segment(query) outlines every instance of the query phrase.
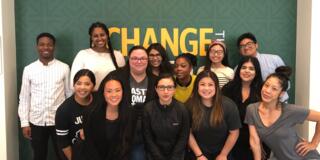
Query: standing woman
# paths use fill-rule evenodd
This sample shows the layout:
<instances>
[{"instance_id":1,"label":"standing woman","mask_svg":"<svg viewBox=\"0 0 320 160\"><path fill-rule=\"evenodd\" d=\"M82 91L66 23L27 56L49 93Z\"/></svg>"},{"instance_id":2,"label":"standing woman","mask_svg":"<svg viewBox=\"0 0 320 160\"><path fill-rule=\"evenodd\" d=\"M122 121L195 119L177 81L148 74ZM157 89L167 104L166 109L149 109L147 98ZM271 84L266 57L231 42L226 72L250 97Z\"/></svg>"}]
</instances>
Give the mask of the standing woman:
<instances>
[{"instance_id":1,"label":"standing woman","mask_svg":"<svg viewBox=\"0 0 320 160\"><path fill-rule=\"evenodd\" d=\"M196 78L196 76L192 74L193 68L195 65L196 67L196 61L197 61L195 56L189 53L183 53L185 54L180 54L180 55L176 57L175 62L174 68L175 76L177 84L176 91L174 97L177 100L183 103L185 103L187 101L191 94L193 89L193 85Z\"/></svg>"},{"instance_id":2,"label":"standing woman","mask_svg":"<svg viewBox=\"0 0 320 160\"><path fill-rule=\"evenodd\" d=\"M155 98L155 90L154 85L156 78L148 69L148 56L146 50L143 46L133 46L128 53L128 57L127 66L123 67L111 72L108 76L112 75L119 78L123 85L123 99L124 103L126 103L125 107L131 108L134 112L135 117L136 116L137 120L134 126L135 131L131 153L130 160L145 160L145 150L143 137L142 132L142 120L144 108L145 104Z\"/></svg>"},{"instance_id":3,"label":"standing woman","mask_svg":"<svg viewBox=\"0 0 320 160\"><path fill-rule=\"evenodd\" d=\"M184 160L184 156L188 139L190 127L189 124L189 117L188 112L184 105L173 98L174 93L176 85L173 76L170 74L162 74L158 79L155 84L155 88L158 98L147 103L145 106L143 122L143 133L145 141L147 160Z\"/></svg>"},{"instance_id":4,"label":"standing woman","mask_svg":"<svg viewBox=\"0 0 320 160\"><path fill-rule=\"evenodd\" d=\"M250 57L246 56L241 59L236 70L234 79L225 85L222 89L222 93L226 96L233 100L236 104L238 108L241 120L242 126L240 129L239 137L233 149L233 155L234 159L239 160L253 160L252 152L250 148L249 139L249 132L248 125L244 124L245 113L246 115L247 106L252 103L258 102L260 99L260 92L262 84L262 79L260 67L258 60L254 57Z\"/></svg>"},{"instance_id":5,"label":"standing woman","mask_svg":"<svg viewBox=\"0 0 320 160\"><path fill-rule=\"evenodd\" d=\"M118 78L111 75L106 77L102 82L98 93L102 96L98 98L94 109L86 118L85 116L84 135L85 139L84 156L86 160L124 160L128 159L129 153L133 132L133 128L132 124L134 124L131 112L129 107L123 105L123 86L121 82Z\"/></svg>"},{"instance_id":6,"label":"standing woman","mask_svg":"<svg viewBox=\"0 0 320 160\"><path fill-rule=\"evenodd\" d=\"M250 133L250 143L255 160L262 160L260 140L266 144L271 149L273 154L271 157L278 160L299 160L320 159L320 156L316 149L320 140L320 112L310 110L305 107L281 102L279 100L285 93L288 87L288 82L291 72L291 68L287 67L280 67L276 69L276 73L269 75L263 85L261 91L261 102L248 105L245 121L248 124ZM299 123L303 123L305 120L317 122L316 123L315 133L310 142L300 137L295 130L295 126Z\"/></svg>"},{"instance_id":7,"label":"standing woman","mask_svg":"<svg viewBox=\"0 0 320 160\"><path fill-rule=\"evenodd\" d=\"M83 115L91 109L91 105L93 102L93 97L92 92L95 85L95 78L94 73L87 69L80 69L75 75L73 79L74 89L74 95L65 100L60 106L57 110L55 119L57 139L59 149L61 149L68 160L71 160L75 152L79 153L81 151L76 151L74 147L75 143L80 139L80 129L82 129Z\"/></svg>"},{"instance_id":8,"label":"standing woman","mask_svg":"<svg viewBox=\"0 0 320 160\"><path fill-rule=\"evenodd\" d=\"M109 31L105 24L100 22L96 22L91 25L89 29L90 41L90 48L79 51L74 60L72 65L71 72L71 78L73 78L76 72L84 68L89 69L95 74L96 80L96 85L94 89L96 92L103 78L110 72L116 69L125 65L125 61L123 55L119 52L113 50L110 39L109 35Z\"/></svg>"},{"instance_id":9,"label":"standing woman","mask_svg":"<svg viewBox=\"0 0 320 160\"><path fill-rule=\"evenodd\" d=\"M228 58L228 54L227 49L225 43L215 40L209 45L209 47L206 53L206 62L205 66L201 67L198 69L198 73L199 73L204 70L210 70L216 74L219 80L219 87L221 88L227 83L231 80L233 79L234 73L233 69L229 67Z\"/></svg>"},{"instance_id":10,"label":"standing woman","mask_svg":"<svg viewBox=\"0 0 320 160\"><path fill-rule=\"evenodd\" d=\"M173 71L171 63L169 61L168 56L164 47L159 43L152 43L147 49L147 51L149 59L149 65L152 71L152 72L155 76L159 76L159 74L164 73L173 73Z\"/></svg>"},{"instance_id":11,"label":"standing woman","mask_svg":"<svg viewBox=\"0 0 320 160\"><path fill-rule=\"evenodd\" d=\"M231 159L231 154L229 154L237 140L239 133L239 129L241 125L239 114L236 106L233 101L226 97L222 96L218 84L218 79L216 75L208 69L199 73L195 81L194 88L191 96L187 103L187 108L190 110L192 122L189 139L189 146L194 154L189 155L191 160L222 160Z\"/></svg>"}]
</instances>

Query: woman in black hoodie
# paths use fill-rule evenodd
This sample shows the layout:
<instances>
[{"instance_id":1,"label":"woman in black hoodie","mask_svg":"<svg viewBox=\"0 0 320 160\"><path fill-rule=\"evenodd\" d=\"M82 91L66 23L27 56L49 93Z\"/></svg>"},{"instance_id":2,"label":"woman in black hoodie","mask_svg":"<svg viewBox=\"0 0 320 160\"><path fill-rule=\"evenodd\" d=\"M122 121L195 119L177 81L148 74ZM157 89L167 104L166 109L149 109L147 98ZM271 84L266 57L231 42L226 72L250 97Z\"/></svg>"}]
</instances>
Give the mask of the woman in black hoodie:
<instances>
[{"instance_id":1,"label":"woman in black hoodie","mask_svg":"<svg viewBox=\"0 0 320 160\"><path fill-rule=\"evenodd\" d=\"M173 76L170 74L164 74L159 76L159 78L155 84L155 88L158 98L149 102L145 106L144 111L143 122L142 120L143 128L143 134L145 142L147 159L150 160L183 160L189 134L190 129L188 112L182 103L176 101L173 97L175 90L176 85Z\"/></svg>"}]
</instances>

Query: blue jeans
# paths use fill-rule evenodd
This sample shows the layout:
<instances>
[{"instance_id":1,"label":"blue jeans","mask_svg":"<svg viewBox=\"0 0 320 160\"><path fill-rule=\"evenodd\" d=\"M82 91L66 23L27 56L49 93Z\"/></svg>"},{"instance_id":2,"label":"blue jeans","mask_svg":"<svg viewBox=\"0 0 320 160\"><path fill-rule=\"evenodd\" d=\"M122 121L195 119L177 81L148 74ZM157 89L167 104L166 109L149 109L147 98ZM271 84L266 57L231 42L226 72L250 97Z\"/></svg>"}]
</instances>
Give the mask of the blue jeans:
<instances>
[{"instance_id":1,"label":"blue jeans","mask_svg":"<svg viewBox=\"0 0 320 160\"><path fill-rule=\"evenodd\" d=\"M130 156L130 160L146 160L144 145L142 144L134 144L132 147L131 155Z\"/></svg>"}]
</instances>

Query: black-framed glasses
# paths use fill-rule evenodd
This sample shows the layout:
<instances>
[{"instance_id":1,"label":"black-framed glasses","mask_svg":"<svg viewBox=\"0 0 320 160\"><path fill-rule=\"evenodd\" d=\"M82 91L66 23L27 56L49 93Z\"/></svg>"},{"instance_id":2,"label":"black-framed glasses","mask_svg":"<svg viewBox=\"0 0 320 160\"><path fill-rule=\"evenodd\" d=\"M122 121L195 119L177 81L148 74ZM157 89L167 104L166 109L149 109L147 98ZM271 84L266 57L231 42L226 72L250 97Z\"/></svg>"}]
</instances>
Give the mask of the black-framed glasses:
<instances>
[{"instance_id":1,"label":"black-framed glasses","mask_svg":"<svg viewBox=\"0 0 320 160\"><path fill-rule=\"evenodd\" d=\"M164 91L166 88L168 91L172 91L176 88L175 87L174 85L170 85L166 86L164 85L161 85L157 86L157 89L161 91Z\"/></svg>"},{"instance_id":2,"label":"black-framed glasses","mask_svg":"<svg viewBox=\"0 0 320 160\"><path fill-rule=\"evenodd\" d=\"M243 45L240 45L239 48L242 49L246 48L247 47L251 48L256 44L253 42L249 42Z\"/></svg>"},{"instance_id":3,"label":"black-framed glasses","mask_svg":"<svg viewBox=\"0 0 320 160\"><path fill-rule=\"evenodd\" d=\"M216 55L220 56L224 54L224 51L222 50L210 50L210 54Z\"/></svg>"},{"instance_id":4,"label":"black-framed glasses","mask_svg":"<svg viewBox=\"0 0 320 160\"><path fill-rule=\"evenodd\" d=\"M142 58L136 57L130 57L130 60L136 62L140 61L141 62L145 62L149 59L146 57L140 57Z\"/></svg>"}]
</instances>

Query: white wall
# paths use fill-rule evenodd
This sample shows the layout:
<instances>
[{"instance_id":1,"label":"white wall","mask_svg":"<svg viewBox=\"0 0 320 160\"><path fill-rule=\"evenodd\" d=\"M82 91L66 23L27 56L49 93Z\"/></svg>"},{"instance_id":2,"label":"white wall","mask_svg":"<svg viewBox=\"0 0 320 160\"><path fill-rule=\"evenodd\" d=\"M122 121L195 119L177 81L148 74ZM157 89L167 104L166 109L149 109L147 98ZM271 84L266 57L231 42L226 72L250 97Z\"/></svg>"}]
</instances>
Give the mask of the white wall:
<instances>
[{"instance_id":1,"label":"white wall","mask_svg":"<svg viewBox=\"0 0 320 160\"><path fill-rule=\"evenodd\" d=\"M319 29L320 25L320 0L297 0L297 26L296 67L296 74L295 99L296 103L318 111L320 111L320 98L319 94L320 88L319 78L320 72L320 44L319 46L320 38L320 33ZM315 123L311 122L305 124L299 128L299 132L306 138L311 139L314 133ZM320 148L318 146L318 151Z\"/></svg>"},{"instance_id":2,"label":"white wall","mask_svg":"<svg viewBox=\"0 0 320 160\"><path fill-rule=\"evenodd\" d=\"M295 100L296 104L305 106L309 106L309 90L310 86L309 82L310 72L309 73L310 67L310 54L311 32L311 0L297 0L297 31L296 54L296 73L295 80L296 78L295 93ZM303 137L308 137L308 124L303 125L298 128Z\"/></svg>"},{"instance_id":3,"label":"white wall","mask_svg":"<svg viewBox=\"0 0 320 160\"><path fill-rule=\"evenodd\" d=\"M320 111L320 92L319 94L320 88L320 82L319 84L320 76L320 46L320 29L319 31L320 25L320 1L318 0L312 0L312 6L311 27L311 39L310 68L310 102L309 100L310 105L310 109L314 109L315 110ZM309 127L309 138L313 137L315 125L313 122ZM320 149L320 147L317 148Z\"/></svg>"},{"instance_id":4,"label":"white wall","mask_svg":"<svg viewBox=\"0 0 320 160\"><path fill-rule=\"evenodd\" d=\"M0 160L19 160L18 130L17 115L17 110L16 75L16 59L15 36L15 29L14 6L14 0L0 0L0 35L1 39L0 44L0 56L2 60L0 63L0 69L2 69L0 72L0 143L1 141L0 150Z\"/></svg>"},{"instance_id":5,"label":"white wall","mask_svg":"<svg viewBox=\"0 0 320 160\"><path fill-rule=\"evenodd\" d=\"M0 160L19 160L19 155L18 153L19 149L18 145L17 106L16 79L15 35L14 14L14 0L0 0L0 70L0 96ZM319 81L320 70L320 36L319 32L320 24L320 0L297 0L297 42L296 65L296 95L295 100L297 104L308 106L312 109L320 110L320 83L316 83ZM312 122L309 126L307 123L298 129L306 137L312 138L314 126Z\"/></svg>"}]
</instances>

